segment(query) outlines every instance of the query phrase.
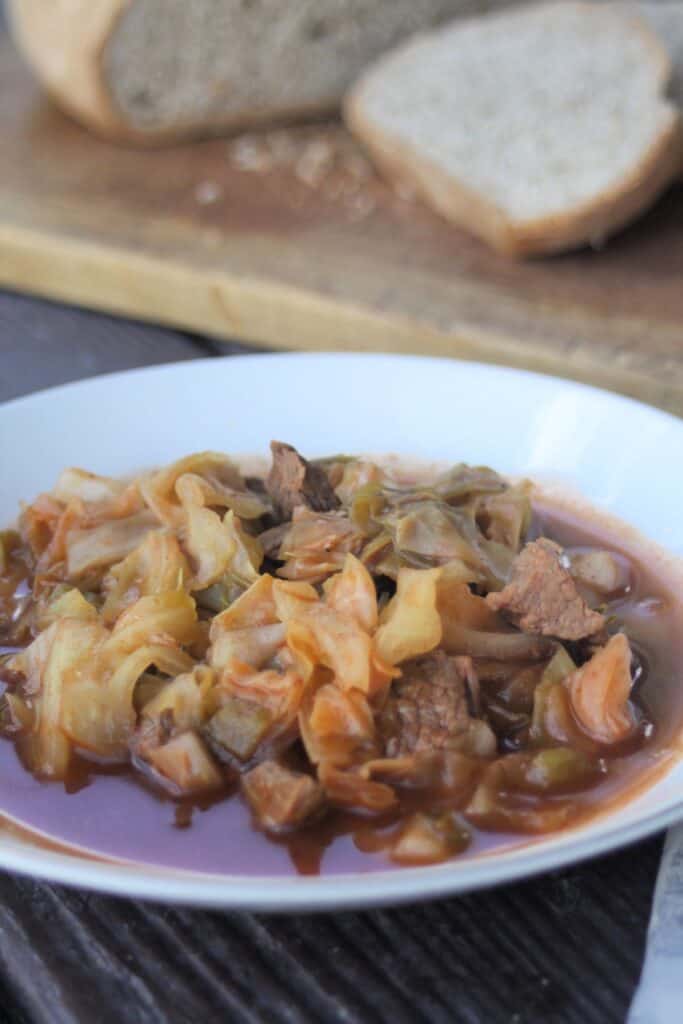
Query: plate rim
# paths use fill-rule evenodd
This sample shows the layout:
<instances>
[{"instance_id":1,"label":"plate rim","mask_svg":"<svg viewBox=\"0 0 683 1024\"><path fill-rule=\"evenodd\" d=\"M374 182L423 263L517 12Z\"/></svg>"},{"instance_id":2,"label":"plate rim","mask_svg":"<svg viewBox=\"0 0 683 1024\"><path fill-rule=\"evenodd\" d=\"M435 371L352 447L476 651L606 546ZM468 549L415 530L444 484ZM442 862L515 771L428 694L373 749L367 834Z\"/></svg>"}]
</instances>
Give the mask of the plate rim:
<instances>
[{"instance_id":1,"label":"plate rim","mask_svg":"<svg viewBox=\"0 0 683 1024\"><path fill-rule=\"evenodd\" d=\"M550 382L575 391L586 392L624 407L631 407L665 420L679 429L683 427L683 419L674 413L629 395L568 377L561 377L556 374L485 361L455 357L383 352L328 350L319 352L293 351L286 352L270 351L202 356L196 359L171 361L107 372L48 386L0 402L0 417L5 410L20 407L56 394L84 389L96 383L116 382L119 378L153 376L160 372L178 372L182 370L192 372L193 368L215 366L222 360L230 365L266 362L322 362L345 361L416 363L448 367L457 365L513 378L521 377L531 381Z\"/></svg>"},{"instance_id":2,"label":"plate rim","mask_svg":"<svg viewBox=\"0 0 683 1024\"><path fill-rule=\"evenodd\" d=\"M506 853L473 858L467 862L450 861L435 866L382 869L365 873L312 876L250 876L207 873L160 867L141 862L125 862L52 851L36 847L27 855L19 848L15 855L0 847L0 868L23 876L112 896L172 905L266 913L321 912L379 907L446 898L528 879L616 851L683 821L683 796L676 805L626 824L616 824L593 837L590 823L572 830L580 834L567 842L566 831L537 841L538 850L530 852L525 845Z\"/></svg>"}]
</instances>

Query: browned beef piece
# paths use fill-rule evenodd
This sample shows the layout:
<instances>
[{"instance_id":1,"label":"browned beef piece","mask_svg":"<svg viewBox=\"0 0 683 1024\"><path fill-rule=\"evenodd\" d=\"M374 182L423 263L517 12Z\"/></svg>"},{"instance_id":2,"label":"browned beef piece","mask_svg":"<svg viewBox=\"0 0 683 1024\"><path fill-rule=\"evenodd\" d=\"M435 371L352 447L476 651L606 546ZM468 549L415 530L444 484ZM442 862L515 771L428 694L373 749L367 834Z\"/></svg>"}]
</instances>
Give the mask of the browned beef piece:
<instances>
[{"instance_id":1,"label":"browned beef piece","mask_svg":"<svg viewBox=\"0 0 683 1024\"><path fill-rule=\"evenodd\" d=\"M285 519L290 519L296 506L304 505L315 511L330 511L336 509L340 503L323 468L313 465L306 460L290 445L276 441L271 441L272 465L266 480L266 488L273 500L280 515Z\"/></svg>"},{"instance_id":2,"label":"browned beef piece","mask_svg":"<svg viewBox=\"0 0 683 1024\"><path fill-rule=\"evenodd\" d=\"M275 761L270 760L262 763L241 777L243 791L259 824L265 829L271 831L279 831L295 827L320 808L323 800L323 791L319 784L310 776L289 770Z\"/></svg>"},{"instance_id":3,"label":"browned beef piece","mask_svg":"<svg viewBox=\"0 0 683 1024\"><path fill-rule=\"evenodd\" d=\"M579 593L568 567L563 564L563 549L558 545L544 537L526 545L513 562L511 580L501 592L488 594L486 601L493 610L506 613L523 631L575 641L599 632L605 625L605 617L589 608Z\"/></svg>"},{"instance_id":4,"label":"browned beef piece","mask_svg":"<svg viewBox=\"0 0 683 1024\"><path fill-rule=\"evenodd\" d=\"M472 673L471 659L451 657L440 650L401 665L403 675L394 683L389 697L381 713L379 723L380 731L385 739L385 755L392 758L417 753L425 753L443 750L460 750L485 755L495 751L495 739L488 726L483 720L473 718L468 709L467 674Z\"/></svg>"}]
</instances>

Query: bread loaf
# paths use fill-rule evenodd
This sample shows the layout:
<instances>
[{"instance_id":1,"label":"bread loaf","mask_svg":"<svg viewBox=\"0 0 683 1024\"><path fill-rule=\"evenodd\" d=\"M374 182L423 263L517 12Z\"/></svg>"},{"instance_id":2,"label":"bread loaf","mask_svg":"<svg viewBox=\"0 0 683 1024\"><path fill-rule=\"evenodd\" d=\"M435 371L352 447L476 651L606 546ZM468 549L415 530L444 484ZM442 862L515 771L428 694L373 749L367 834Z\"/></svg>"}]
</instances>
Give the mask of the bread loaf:
<instances>
[{"instance_id":1,"label":"bread loaf","mask_svg":"<svg viewBox=\"0 0 683 1024\"><path fill-rule=\"evenodd\" d=\"M665 48L637 15L610 5L561 1L454 23L406 43L371 67L351 91L344 108L348 124L387 175L414 188L436 210L501 251L524 256L563 250L589 242L598 244L649 206L680 170L683 148L678 110L664 96L671 70Z\"/></svg>"},{"instance_id":2,"label":"bread loaf","mask_svg":"<svg viewBox=\"0 0 683 1024\"><path fill-rule=\"evenodd\" d=\"M260 122L324 112L336 108L346 88L370 60L411 33L456 15L483 9L497 0L9 0L10 21L19 47L56 100L83 122L101 134L146 143L227 131Z\"/></svg>"}]
</instances>

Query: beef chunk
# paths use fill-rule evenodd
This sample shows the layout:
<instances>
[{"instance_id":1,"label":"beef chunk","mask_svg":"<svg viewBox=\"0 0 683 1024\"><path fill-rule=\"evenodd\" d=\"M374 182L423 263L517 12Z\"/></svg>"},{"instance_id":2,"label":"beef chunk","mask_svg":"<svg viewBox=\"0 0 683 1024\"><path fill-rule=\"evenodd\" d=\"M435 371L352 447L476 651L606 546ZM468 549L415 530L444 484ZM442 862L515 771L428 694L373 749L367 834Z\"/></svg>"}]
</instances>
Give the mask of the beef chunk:
<instances>
[{"instance_id":1,"label":"beef chunk","mask_svg":"<svg viewBox=\"0 0 683 1024\"><path fill-rule=\"evenodd\" d=\"M406 663L402 667L402 676L393 685L390 696L380 716L380 731L385 739L385 755L391 758L417 753L424 753L443 750L463 750L484 755L492 753L495 749L495 739L488 725L481 720L472 718L468 709L468 691L466 675L469 659L450 657L440 650Z\"/></svg>"},{"instance_id":2,"label":"beef chunk","mask_svg":"<svg viewBox=\"0 0 683 1024\"><path fill-rule=\"evenodd\" d=\"M280 515L285 519L290 519L296 506L304 505L315 511L325 512L336 509L340 503L323 468L309 463L291 446L281 442L271 441L272 465L266 480L266 488L273 500Z\"/></svg>"},{"instance_id":3,"label":"beef chunk","mask_svg":"<svg viewBox=\"0 0 683 1024\"><path fill-rule=\"evenodd\" d=\"M563 550L559 545L543 537L526 545L514 561L510 581L500 593L489 593L486 599L492 610L506 612L523 631L575 641L594 634L605 626L605 617L589 608L579 593L568 567L563 564Z\"/></svg>"},{"instance_id":4,"label":"beef chunk","mask_svg":"<svg viewBox=\"0 0 683 1024\"><path fill-rule=\"evenodd\" d=\"M243 791L259 824L268 831L279 831L295 827L307 818L321 806L323 799L323 793L319 784L310 776L290 770L271 760L263 762L242 777Z\"/></svg>"}]
</instances>

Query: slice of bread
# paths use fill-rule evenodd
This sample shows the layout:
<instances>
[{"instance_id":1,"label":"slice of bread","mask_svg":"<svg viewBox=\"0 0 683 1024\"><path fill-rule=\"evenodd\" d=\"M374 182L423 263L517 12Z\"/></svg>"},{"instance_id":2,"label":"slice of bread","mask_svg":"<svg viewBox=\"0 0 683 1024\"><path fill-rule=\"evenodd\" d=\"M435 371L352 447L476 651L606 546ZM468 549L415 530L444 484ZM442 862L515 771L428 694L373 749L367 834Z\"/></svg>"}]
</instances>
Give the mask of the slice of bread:
<instances>
[{"instance_id":1,"label":"slice of bread","mask_svg":"<svg viewBox=\"0 0 683 1024\"><path fill-rule=\"evenodd\" d=\"M683 3L672 0L660 0L656 2L625 3L624 7L631 12L641 16L655 33L667 50L672 64L672 75L666 93L683 111Z\"/></svg>"},{"instance_id":2,"label":"slice of bread","mask_svg":"<svg viewBox=\"0 0 683 1024\"><path fill-rule=\"evenodd\" d=\"M144 143L223 132L258 123L336 109L346 88L369 62L407 36L455 16L483 10L495 0L7 0L11 26L18 45L41 80L59 103L98 133Z\"/></svg>"},{"instance_id":3,"label":"slice of bread","mask_svg":"<svg viewBox=\"0 0 683 1024\"><path fill-rule=\"evenodd\" d=\"M528 255L564 250L587 243L598 244L650 205L679 171L683 150L681 123L676 107L663 97L671 71L667 52L639 17L609 5L562 1L456 23L412 41L378 61L352 89L345 103L346 122L389 176L411 187L444 216L505 253Z\"/></svg>"},{"instance_id":4,"label":"slice of bread","mask_svg":"<svg viewBox=\"0 0 683 1024\"><path fill-rule=\"evenodd\" d=\"M655 2L631 2L622 4L626 9L642 17L656 34L668 52L672 68L672 73L667 89L667 95L683 115L683 3L678 0L655 0ZM683 179L683 154L678 178Z\"/></svg>"}]
</instances>

